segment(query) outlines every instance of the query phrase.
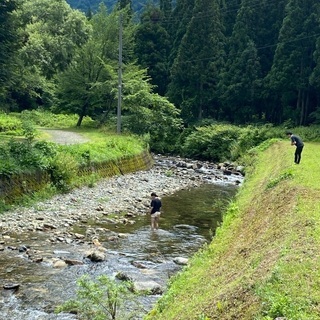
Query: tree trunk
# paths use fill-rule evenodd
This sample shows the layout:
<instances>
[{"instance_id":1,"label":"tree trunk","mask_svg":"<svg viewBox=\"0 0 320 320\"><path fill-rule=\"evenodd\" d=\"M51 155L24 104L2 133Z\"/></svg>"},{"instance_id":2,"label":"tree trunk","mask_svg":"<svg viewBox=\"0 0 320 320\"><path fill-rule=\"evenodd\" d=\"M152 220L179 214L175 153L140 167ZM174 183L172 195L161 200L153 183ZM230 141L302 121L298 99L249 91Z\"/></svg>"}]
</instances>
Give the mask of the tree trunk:
<instances>
[{"instance_id":1,"label":"tree trunk","mask_svg":"<svg viewBox=\"0 0 320 320\"><path fill-rule=\"evenodd\" d=\"M83 114L81 114L78 119L77 125L75 126L80 127L82 122L82 121L84 117Z\"/></svg>"},{"instance_id":2,"label":"tree trunk","mask_svg":"<svg viewBox=\"0 0 320 320\"><path fill-rule=\"evenodd\" d=\"M201 78L199 85L199 94L200 92L199 96L198 109L198 120L201 120L202 118L202 105L203 101L202 97L203 93L203 85L202 80Z\"/></svg>"}]
</instances>

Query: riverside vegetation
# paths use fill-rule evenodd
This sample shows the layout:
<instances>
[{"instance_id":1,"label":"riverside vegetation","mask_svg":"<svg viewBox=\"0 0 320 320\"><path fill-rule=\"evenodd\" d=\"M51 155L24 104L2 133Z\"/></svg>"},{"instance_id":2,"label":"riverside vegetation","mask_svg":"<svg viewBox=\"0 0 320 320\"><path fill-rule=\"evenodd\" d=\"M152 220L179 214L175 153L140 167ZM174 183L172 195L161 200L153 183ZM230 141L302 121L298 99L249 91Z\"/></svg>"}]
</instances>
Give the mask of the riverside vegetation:
<instances>
[{"instance_id":1,"label":"riverside vegetation","mask_svg":"<svg viewBox=\"0 0 320 320\"><path fill-rule=\"evenodd\" d=\"M94 122L89 118L84 119L84 127L74 129L75 116L55 115L50 113L33 111L20 114L0 114L0 135L2 142L0 146L0 175L7 177L17 174L39 170L49 172L51 177L51 183L38 192L33 192L12 200L9 204L4 201L0 201L0 211L9 209L11 204L25 204L48 197L60 192L67 192L73 188L83 185L92 185L101 178L98 173L93 172L85 177L78 174L78 169L82 167L121 159L137 155L147 149L147 144L136 136L132 135L118 135L113 132L103 128L98 129L94 127ZM40 128L58 128L76 132L87 138L90 142L61 145L48 141L48 134Z\"/></svg>"},{"instance_id":2,"label":"riverside vegetation","mask_svg":"<svg viewBox=\"0 0 320 320\"><path fill-rule=\"evenodd\" d=\"M170 288L145 319L195 319L199 320L220 319L262 319L267 320L282 317L289 319L319 319L320 309L319 280L319 254L316 249L320 244L318 215L320 206L319 185L319 145L315 142L319 136L319 127L297 128L292 130L304 138L306 145L300 166L293 166L293 149L288 141L282 141L286 127L258 126L239 127L225 124L212 123L207 125L185 130L177 137L176 152L198 158L220 161L230 159L246 165L246 180L235 200L230 205L212 243L196 254L186 269L172 280ZM1 139L8 142L1 145L1 173L9 174L36 167L50 167L58 157L61 170L67 177L62 176L63 184L51 186L52 190L64 192L83 183L92 184L97 177L74 183L75 168L83 161L101 161L101 150L105 150L107 143L112 151L108 156L119 157L130 152L139 152L148 145L148 140L143 137L121 135L117 136L106 130L93 128L94 123L88 118L88 125L77 131L90 138L92 142L74 146L62 146L36 139L36 126L39 122L31 118L38 112L31 112L28 116L28 121L22 121L22 114L7 122L9 115L1 115L0 123L3 128L10 123L11 129L2 130L2 138L15 135L15 139ZM61 118L64 127L71 127L70 117L48 115L50 120L45 126L49 127L58 126ZM54 150L53 156L46 151ZM42 122L46 116L40 115ZM66 154L70 161L65 161ZM69 171L71 162L73 169Z\"/></svg>"},{"instance_id":3,"label":"riverside vegetation","mask_svg":"<svg viewBox=\"0 0 320 320\"><path fill-rule=\"evenodd\" d=\"M306 143L301 164L296 166L293 162L293 150L287 142L277 141L270 146L266 143L259 148L251 151L250 155L255 157L254 165L249 168L245 183L225 214L222 226L218 228L216 235L211 244L206 247L194 256L188 267L173 279L169 289L146 318L147 320L164 319L198 320L229 319L260 319L269 320L274 319L303 320L320 319L320 254L318 249L320 244L320 195L319 188L320 174L318 169L320 164L320 151L318 143Z\"/></svg>"}]
</instances>

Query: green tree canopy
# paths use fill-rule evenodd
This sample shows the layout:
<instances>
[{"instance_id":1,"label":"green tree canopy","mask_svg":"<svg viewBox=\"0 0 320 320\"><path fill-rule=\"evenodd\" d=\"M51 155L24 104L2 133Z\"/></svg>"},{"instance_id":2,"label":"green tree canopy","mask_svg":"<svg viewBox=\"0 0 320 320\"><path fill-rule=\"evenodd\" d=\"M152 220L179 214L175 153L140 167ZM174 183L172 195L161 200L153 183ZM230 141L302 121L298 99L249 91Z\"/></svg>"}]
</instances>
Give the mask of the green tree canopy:
<instances>
[{"instance_id":1,"label":"green tree canopy","mask_svg":"<svg viewBox=\"0 0 320 320\"><path fill-rule=\"evenodd\" d=\"M164 14L159 8L153 5L146 6L146 8L141 17L141 21L137 29L135 40L135 52L137 56L139 64L144 68L148 68L148 74L151 78L151 82L156 86L155 91L162 95L165 95L169 75L168 60L170 49L170 45L169 34L163 26L163 22Z\"/></svg>"},{"instance_id":2,"label":"green tree canopy","mask_svg":"<svg viewBox=\"0 0 320 320\"><path fill-rule=\"evenodd\" d=\"M12 78L11 86L9 90L11 95L12 105L16 105L17 110L34 108L40 105L48 107L52 104L52 94L54 87L54 76L59 72L65 70L72 60L76 50L87 41L90 31L90 27L87 22L85 15L73 9L63 0L52 1L48 0L24 0L20 8L17 12L17 17L22 25L19 31L23 39L19 49L16 64L15 72Z\"/></svg>"},{"instance_id":3,"label":"green tree canopy","mask_svg":"<svg viewBox=\"0 0 320 320\"><path fill-rule=\"evenodd\" d=\"M19 44L19 39L17 31L18 27L18 22L14 13L18 6L18 0L2 0L0 7L0 71L0 101L3 106L5 105L7 99L8 89L11 80L14 57L18 48Z\"/></svg>"},{"instance_id":4,"label":"green tree canopy","mask_svg":"<svg viewBox=\"0 0 320 320\"><path fill-rule=\"evenodd\" d=\"M302 125L307 123L307 115L313 110L317 104L317 100L314 94L314 90L310 85L309 79L315 66L314 55L316 48L316 41L320 31L319 25L320 3L315 0L308 0L304 1L298 0L290 0L286 8L286 15L282 25L272 67L267 79L269 88L271 93L275 94L279 97L278 104L278 108L281 108L283 114L291 118L294 123Z\"/></svg>"},{"instance_id":5,"label":"green tree canopy","mask_svg":"<svg viewBox=\"0 0 320 320\"><path fill-rule=\"evenodd\" d=\"M175 60L171 72L171 82L169 88L168 95L171 101L181 108L183 119L188 122L195 120L214 115L217 111L216 100L216 88L220 69L223 65L225 38L223 34L224 30L217 1L197 0L193 11L193 15L188 26L187 31L183 37Z\"/></svg>"}]
</instances>

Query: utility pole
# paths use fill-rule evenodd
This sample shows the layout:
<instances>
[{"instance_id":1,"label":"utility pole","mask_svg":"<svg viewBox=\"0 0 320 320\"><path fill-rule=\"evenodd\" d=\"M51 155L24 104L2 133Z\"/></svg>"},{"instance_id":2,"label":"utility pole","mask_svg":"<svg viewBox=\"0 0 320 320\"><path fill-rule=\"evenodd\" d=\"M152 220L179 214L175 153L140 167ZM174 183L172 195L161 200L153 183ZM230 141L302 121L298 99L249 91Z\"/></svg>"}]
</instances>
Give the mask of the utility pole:
<instances>
[{"instance_id":1,"label":"utility pole","mask_svg":"<svg viewBox=\"0 0 320 320\"><path fill-rule=\"evenodd\" d=\"M119 18L119 57L118 76L118 98L117 117L117 134L121 134L121 113L122 93L122 13L120 13Z\"/></svg>"}]
</instances>

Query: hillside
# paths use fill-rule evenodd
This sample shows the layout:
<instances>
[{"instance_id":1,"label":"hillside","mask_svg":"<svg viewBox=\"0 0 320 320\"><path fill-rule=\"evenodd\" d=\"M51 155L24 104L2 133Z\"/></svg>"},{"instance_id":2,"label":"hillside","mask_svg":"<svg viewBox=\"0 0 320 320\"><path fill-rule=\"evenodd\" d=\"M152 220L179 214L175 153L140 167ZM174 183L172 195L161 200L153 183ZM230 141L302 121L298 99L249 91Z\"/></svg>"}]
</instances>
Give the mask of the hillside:
<instances>
[{"instance_id":1,"label":"hillside","mask_svg":"<svg viewBox=\"0 0 320 320\"><path fill-rule=\"evenodd\" d=\"M259 154L254 170L248 174L245 183L234 202L230 206L223 223L212 243L200 253L194 257L185 271L176 277L166 295L161 298L156 307L146 318L151 319L199 320L228 319L277 319L320 319L320 188L320 174L319 170L320 160L320 145L307 142L300 165L293 165L293 156L294 148L289 145L288 141L280 141Z\"/></svg>"}]
</instances>

